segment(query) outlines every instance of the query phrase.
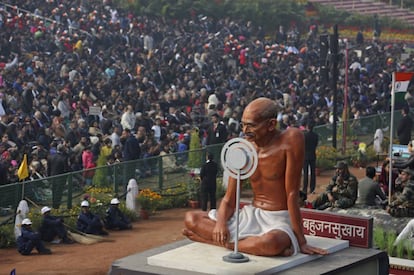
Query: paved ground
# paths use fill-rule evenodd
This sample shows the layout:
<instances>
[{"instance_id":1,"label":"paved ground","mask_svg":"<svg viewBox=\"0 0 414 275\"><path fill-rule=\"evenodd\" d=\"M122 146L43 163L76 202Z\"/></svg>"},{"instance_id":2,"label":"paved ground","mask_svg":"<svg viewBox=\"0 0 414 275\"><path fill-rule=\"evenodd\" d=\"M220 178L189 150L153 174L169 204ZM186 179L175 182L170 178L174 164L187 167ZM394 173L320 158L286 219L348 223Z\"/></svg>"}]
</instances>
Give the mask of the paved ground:
<instances>
[{"instance_id":1,"label":"paved ground","mask_svg":"<svg viewBox=\"0 0 414 275\"><path fill-rule=\"evenodd\" d=\"M16 268L16 274L20 275L25 274L81 274L85 275L96 274L106 274L114 260L161 245L177 241L183 239L181 235L181 230L183 226L183 219L184 213L189 209L175 209L162 211L153 216L148 220L142 220L134 223L134 228L130 231L124 231L120 232L112 231L109 237L115 241L111 242L106 242L89 245L76 244L70 245L50 245L53 255L41 255L21 256L16 249L4 249L0 250L0 274L9 274L12 269Z\"/></svg>"},{"instance_id":2,"label":"paved ground","mask_svg":"<svg viewBox=\"0 0 414 275\"><path fill-rule=\"evenodd\" d=\"M152 248L183 239L182 233L184 213L190 209L172 209L158 212L148 220L141 220L135 223L133 230L129 231L115 232L111 232L110 237L115 241L86 245L77 244L69 245L50 245L53 255L40 255L22 256L14 249L4 249L0 250L0 274L9 274L11 270L15 268L18 275L27 274L81 274L85 275L100 274L106 274L114 260ZM317 193L322 192L334 171L325 171L317 178ZM352 173L359 178L364 177L364 170L360 169L352 168ZM311 201L316 195L309 195Z\"/></svg>"}]
</instances>

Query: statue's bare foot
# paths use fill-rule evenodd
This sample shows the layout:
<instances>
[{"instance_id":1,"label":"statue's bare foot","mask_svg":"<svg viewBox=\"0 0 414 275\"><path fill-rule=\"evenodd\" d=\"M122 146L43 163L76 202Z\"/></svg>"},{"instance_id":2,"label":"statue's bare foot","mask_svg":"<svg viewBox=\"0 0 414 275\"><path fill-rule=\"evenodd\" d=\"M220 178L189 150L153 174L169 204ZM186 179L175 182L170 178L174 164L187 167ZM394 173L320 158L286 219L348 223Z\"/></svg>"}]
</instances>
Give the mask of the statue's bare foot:
<instances>
[{"instance_id":1,"label":"statue's bare foot","mask_svg":"<svg viewBox=\"0 0 414 275\"><path fill-rule=\"evenodd\" d=\"M192 231L185 228L183 229L182 230L182 234L190 239L191 239L191 236L195 234L192 232Z\"/></svg>"},{"instance_id":2,"label":"statue's bare foot","mask_svg":"<svg viewBox=\"0 0 414 275\"><path fill-rule=\"evenodd\" d=\"M208 241L206 240L193 232L193 231L190 230L185 228L185 229L182 230L182 234L188 238L189 239L193 241L199 242L203 242L205 243Z\"/></svg>"},{"instance_id":3,"label":"statue's bare foot","mask_svg":"<svg viewBox=\"0 0 414 275\"><path fill-rule=\"evenodd\" d=\"M181 233L189 239L196 242L200 242L209 244L218 245L215 243L211 240L206 239L197 234L192 231L188 229L184 228Z\"/></svg>"},{"instance_id":4,"label":"statue's bare foot","mask_svg":"<svg viewBox=\"0 0 414 275\"><path fill-rule=\"evenodd\" d=\"M281 252L280 256L288 257L293 255L293 249L291 246L287 248Z\"/></svg>"}]
</instances>

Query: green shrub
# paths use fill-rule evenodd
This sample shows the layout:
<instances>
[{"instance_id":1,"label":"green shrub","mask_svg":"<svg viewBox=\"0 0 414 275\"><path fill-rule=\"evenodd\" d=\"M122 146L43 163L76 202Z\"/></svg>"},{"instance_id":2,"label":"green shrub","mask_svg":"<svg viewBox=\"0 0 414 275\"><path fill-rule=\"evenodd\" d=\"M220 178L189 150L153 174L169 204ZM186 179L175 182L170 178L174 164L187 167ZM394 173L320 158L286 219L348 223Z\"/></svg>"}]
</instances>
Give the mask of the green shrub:
<instances>
[{"instance_id":1,"label":"green shrub","mask_svg":"<svg viewBox=\"0 0 414 275\"><path fill-rule=\"evenodd\" d=\"M387 232L386 234L387 250L389 256L396 256L395 254L396 246L395 248L394 243L396 239L396 237L397 237L395 232Z\"/></svg>"},{"instance_id":2,"label":"green shrub","mask_svg":"<svg viewBox=\"0 0 414 275\"><path fill-rule=\"evenodd\" d=\"M396 244L395 243L397 236L396 231L385 231L381 228L374 228L374 247L375 247L381 250L386 251L389 256L412 260L413 258L413 250L411 242L406 242L402 241Z\"/></svg>"},{"instance_id":3,"label":"green shrub","mask_svg":"<svg viewBox=\"0 0 414 275\"><path fill-rule=\"evenodd\" d=\"M0 248L7 248L15 246L16 244L14 233L14 224L6 224L0 226Z\"/></svg>"},{"instance_id":4,"label":"green shrub","mask_svg":"<svg viewBox=\"0 0 414 275\"><path fill-rule=\"evenodd\" d=\"M95 173L93 179L93 185L101 187L107 187L111 185L110 177L109 176L112 171L110 170L111 168L107 166L107 156L106 156L101 152L98 157L96 164L97 164L97 168L95 168Z\"/></svg>"},{"instance_id":5,"label":"green shrub","mask_svg":"<svg viewBox=\"0 0 414 275\"><path fill-rule=\"evenodd\" d=\"M199 133L199 128L195 128L191 130L191 135L189 149L190 150L188 158L187 166L190 168L200 168L202 164L204 159L203 156L204 156L202 148Z\"/></svg>"},{"instance_id":6,"label":"green shrub","mask_svg":"<svg viewBox=\"0 0 414 275\"><path fill-rule=\"evenodd\" d=\"M138 219L137 212L126 207L126 204L123 202L120 203L119 208L128 219L132 222L136 221Z\"/></svg>"},{"instance_id":7,"label":"green shrub","mask_svg":"<svg viewBox=\"0 0 414 275\"><path fill-rule=\"evenodd\" d=\"M322 145L317 147L316 152L316 167L322 169L332 169L336 163L337 155L338 154L336 149L335 148L331 146Z\"/></svg>"},{"instance_id":8,"label":"green shrub","mask_svg":"<svg viewBox=\"0 0 414 275\"><path fill-rule=\"evenodd\" d=\"M377 247L381 250L385 250L386 246L385 232L384 231L382 228L375 228L373 233L374 241L374 245Z\"/></svg>"},{"instance_id":9,"label":"green shrub","mask_svg":"<svg viewBox=\"0 0 414 275\"><path fill-rule=\"evenodd\" d=\"M407 258L410 260L413 260L413 249L411 245L410 245L406 247L407 254Z\"/></svg>"},{"instance_id":10,"label":"green shrub","mask_svg":"<svg viewBox=\"0 0 414 275\"><path fill-rule=\"evenodd\" d=\"M397 245L395 251L396 249L396 257L401 258L405 257L404 256L405 248L404 242L399 242Z\"/></svg>"},{"instance_id":11,"label":"green shrub","mask_svg":"<svg viewBox=\"0 0 414 275\"><path fill-rule=\"evenodd\" d=\"M161 192L162 200L160 201L158 209L164 209L179 208L187 206L188 196L187 184L183 183L181 183L176 186L166 189Z\"/></svg>"},{"instance_id":12,"label":"green shrub","mask_svg":"<svg viewBox=\"0 0 414 275\"><path fill-rule=\"evenodd\" d=\"M191 200L195 200L195 201L199 200L200 195L201 183L201 179L199 175L195 174L191 174L189 178L189 180L187 186L188 199Z\"/></svg>"}]
</instances>

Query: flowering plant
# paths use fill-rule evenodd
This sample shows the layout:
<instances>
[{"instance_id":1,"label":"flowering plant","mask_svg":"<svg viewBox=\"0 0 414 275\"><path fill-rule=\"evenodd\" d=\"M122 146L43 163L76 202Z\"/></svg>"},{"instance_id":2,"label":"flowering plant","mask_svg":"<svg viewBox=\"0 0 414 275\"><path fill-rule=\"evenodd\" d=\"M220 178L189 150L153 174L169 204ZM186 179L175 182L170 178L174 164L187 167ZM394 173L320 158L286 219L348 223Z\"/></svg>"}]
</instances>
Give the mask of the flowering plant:
<instances>
[{"instance_id":1,"label":"flowering plant","mask_svg":"<svg viewBox=\"0 0 414 275\"><path fill-rule=\"evenodd\" d=\"M187 188L189 200L195 200L197 201L199 197L200 187L201 180L199 174L200 173L191 172L190 175L190 179Z\"/></svg>"},{"instance_id":2,"label":"flowering plant","mask_svg":"<svg viewBox=\"0 0 414 275\"><path fill-rule=\"evenodd\" d=\"M137 197L137 200L141 207L141 209L152 211L155 211L159 204L162 198L162 196L156 192L152 191L152 190L148 188L146 189L141 189Z\"/></svg>"},{"instance_id":3,"label":"flowering plant","mask_svg":"<svg viewBox=\"0 0 414 275\"><path fill-rule=\"evenodd\" d=\"M331 146L326 146L325 145L317 147L316 152L316 167L322 169L330 169L335 166L335 161L337 157L337 152L335 148Z\"/></svg>"},{"instance_id":4,"label":"flowering plant","mask_svg":"<svg viewBox=\"0 0 414 275\"><path fill-rule=\"evenodd\" d=\"M352 158L353 165L356 167L366 167L366 166L368 162L367 149L367 144L362 142L358 144L357 154Z\"/></svg>"}]
</instances>

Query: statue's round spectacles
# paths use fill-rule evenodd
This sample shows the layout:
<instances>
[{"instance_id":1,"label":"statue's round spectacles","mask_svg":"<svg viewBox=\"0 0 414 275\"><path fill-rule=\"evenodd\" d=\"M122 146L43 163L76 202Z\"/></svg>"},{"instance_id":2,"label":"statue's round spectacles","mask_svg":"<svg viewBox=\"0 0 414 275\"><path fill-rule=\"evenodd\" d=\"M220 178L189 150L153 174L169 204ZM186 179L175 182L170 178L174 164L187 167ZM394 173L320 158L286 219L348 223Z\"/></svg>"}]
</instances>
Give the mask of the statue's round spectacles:
<instances>
[{"instance_id":1,"label":"statue's round spectacles","mask_svg":"<svg viewBox=\"0 0 414 275\"><path fill-rule=\"evenodd\" d=\"M257 123L252 123L240 122L240 128L243 129L246 127L247 128L257 129L258 128L263 124L264 124L264 123L269 121L269 119L266 119L262 121L256 124Z\"/></svg>"}]
</instances>

